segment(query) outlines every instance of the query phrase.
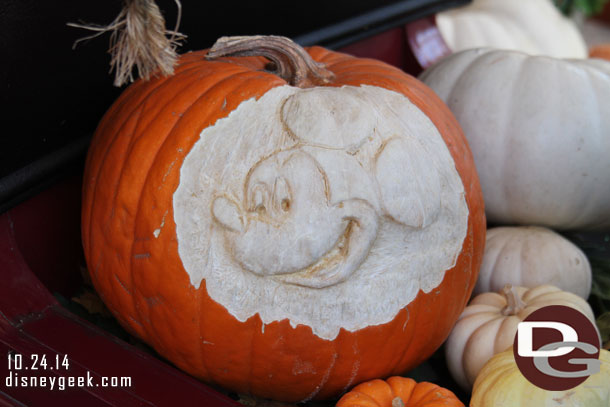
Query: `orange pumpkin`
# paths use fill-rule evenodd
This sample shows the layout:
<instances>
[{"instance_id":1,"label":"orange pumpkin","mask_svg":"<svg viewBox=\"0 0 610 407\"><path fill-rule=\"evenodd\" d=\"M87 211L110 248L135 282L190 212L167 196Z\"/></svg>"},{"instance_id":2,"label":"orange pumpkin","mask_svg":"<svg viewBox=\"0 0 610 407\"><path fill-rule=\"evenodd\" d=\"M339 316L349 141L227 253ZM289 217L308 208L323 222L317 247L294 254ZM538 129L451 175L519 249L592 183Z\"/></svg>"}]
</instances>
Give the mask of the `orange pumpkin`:
<instances>
[{"instance_id":1,"label":"orange pumpkin","mask_svg":"<svg viewBox=\"0 0 610 407\"><path fill-rule=\"evenodd\" d=\"M589 57L592 58L596 58L605 59L610 61L610 44L605 44L601 45L598 45L591 48L589 52Z\"/></svg>"},{"instance_id":2,"label":"orange pumpkin","mask_svg":"<svg viewBox=\"0 0 610 407\"><path fill-rule=\"evenodd\" d=\"M389 377L386 381L378 379L363 383L357 386L339 400L336 407L434 407L438 406L453 407L463 407L464 405L452 392L446 389L432 383L426 382L417 383L413 379L400 377Z\"/></svg>"},{"instance_id":3,"label":"orange pumpkin","mask_svg":"<svg viewBox=\"0 0 610 407\"><path fill-rule=\"evenodd\" d=\"M120 323L177 366L199 378L238 392L287 401L328 398L338 395L353 383L407 371L428 357L443 343L471 294L482 258L485 228L482 196L470 151L454 116L432 91L416 79L382 62L354 57L315 47L305 50L280 37L232 40L212 53L205 51L183 54L173 76L134 82L115 102L97 128L88 155L84 178L82 236L89 272L99 294ZM436 164L443 173L434 185L400 176L400 172ZM289 220L299 228L276 239L280 223L294 212L318 216L322 222ZM407 194L412 187L423 206L403 211L392 193ZM411 139L392 136L392 126L413 126ZM322 125L331 127L344 138L324 141ZM266 238L242 238L256 226L265 227ZM355 160L378 160L375 169L365 171ZM368 109L347 111L345 107L367 105L366 94L376 97ZM397 102L410 117L398 116L389 100ZM453 170L460 186L445 191ZM390 237L399 232L414 248ZM289 274L283 267L287 264L305 269ZM370 132L356 145L350 141L364 131ZM276 177L270 186L260 179L270 175ZM250 196L249 182L260 176ZM259 53L274 61L258 56L224 56ZM314 233L318 238L290 241ZM290 108L298 113L276 118ZM319 201L312 205L317 190L323 191ZM412 150L403 147L419 137ZM277 212L283 217L262 222ZM341 126L355 125L343 135ZM311 191L299 192L302 185L311 186ZM368 263L378 268L369 274ZM273 188L273 200L265 188ZM332 244L328 251L320 242ZM447 245L457 248L445 253ZM343 195L341 202L330 201Z\"/></svg>"}]
</instances>

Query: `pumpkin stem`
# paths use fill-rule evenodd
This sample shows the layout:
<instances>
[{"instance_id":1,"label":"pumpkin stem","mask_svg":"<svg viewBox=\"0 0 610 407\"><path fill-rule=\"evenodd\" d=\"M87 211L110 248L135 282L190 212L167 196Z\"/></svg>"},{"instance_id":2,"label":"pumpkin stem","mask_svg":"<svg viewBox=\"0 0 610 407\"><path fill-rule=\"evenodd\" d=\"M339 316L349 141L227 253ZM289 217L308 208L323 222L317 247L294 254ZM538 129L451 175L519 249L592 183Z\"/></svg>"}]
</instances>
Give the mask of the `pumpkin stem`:
<instances>
[{"instance_id":1,"label":"pumpkin stem","mask_svg":"<svg viewBox=\"0 0 610 407\"><path fill-rule=\"evenodd\" d=\"M209 60L232 56L263 56L272 62L272 72L285 80L291 85L303 88L326 84L332 81L334 74L326 68L324 64L314 61L306 50L288 38L279 36L235 36L233 37L223 37L217 40L205 57Z\"/></svg>"},{"instance_id":2,"label":"pumpkin stem","mask_svg":"<svg viewBox=\"0 0 610 407\"><path fill-rule=\"evenodd\" d=\"M515 287L507 283L503 288L501 292L505 297L507 302L507 306L501 311L503 315L507 316L510 315L516 315L525 308L526 304L522 300Z\"/></svg>"},{"instance_id":3,"label":"pumpkin stem","mask_svg":"<svg viewBox=\"0 0 610 407\"><path fill-rule=\"evenodd\" d=\"M405 407L405 405L403 401L400 397L395 397L392 401L392 407Z\"/></svg>"}]
</instances>

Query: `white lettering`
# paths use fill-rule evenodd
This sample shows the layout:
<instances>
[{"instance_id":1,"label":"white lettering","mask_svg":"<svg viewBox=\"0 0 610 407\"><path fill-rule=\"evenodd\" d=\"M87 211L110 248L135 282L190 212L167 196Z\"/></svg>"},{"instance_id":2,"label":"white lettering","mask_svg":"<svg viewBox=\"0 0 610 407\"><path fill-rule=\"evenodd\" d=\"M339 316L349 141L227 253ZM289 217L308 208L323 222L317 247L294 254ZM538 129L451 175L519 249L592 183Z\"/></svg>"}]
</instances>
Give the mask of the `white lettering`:
<instances>
[{"instance_id":1,"label":"white lettering","mask_svg":"<svg viewBox=\"0 0 610 407\"><path fill-rule=\"evenodd\" d=\"M554 350L548 350L544 351L532 349L533 345L533 334L534 328L553 329L561 333L563 342L578 342L578 334L572 327L566 324L558 322L542 321L526 321L518 324L518 354L522 357L556 357L565 355L573 351L575 347L569 346L560 347Z\"/></svg>"}]
</instances>

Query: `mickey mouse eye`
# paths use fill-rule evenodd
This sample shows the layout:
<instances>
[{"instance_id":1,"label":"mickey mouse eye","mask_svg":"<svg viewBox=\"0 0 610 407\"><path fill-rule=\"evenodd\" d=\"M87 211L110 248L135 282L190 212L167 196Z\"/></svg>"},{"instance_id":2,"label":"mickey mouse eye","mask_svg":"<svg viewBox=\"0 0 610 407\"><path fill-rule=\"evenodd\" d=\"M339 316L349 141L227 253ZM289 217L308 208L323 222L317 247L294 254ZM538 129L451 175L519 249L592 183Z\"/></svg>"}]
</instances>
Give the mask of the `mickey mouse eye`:
<instances>
[{"instance_id":1,"label":"mickey mouse eye","mask_svg":"<svg viewBox=\"0 0 610 407\"><path fill-rule=\"evenodd\" d=\"M250 199L249 211L253 212L257 212L259 214L265 214L267 211L267 205L269 201L269 193L267 188L265 184L260 183L255 185L252 189Z\"/></svg>"},{"instance_id":2,"label":"mickey mouse eye","mask_svg":"<svg viewBox=\"0 0 610 407\"><path fill-rule=\"evenodd\" d=\"M278 177L275 182L273 196L274 204L278 211L288 212L291 207L291 193L290 188L286 180L282 177Z\"/></svg>"},{"instance_id":3,"label":"mickey mouse eye","mask_svg":"<svg viewBox=\"0 0 610 407\"><path fill-rule=\"evenodd\" d=\"M286 212L290 210L290 200L285 198L281 202L281 209Z\"/></svg>"}]
</instances>

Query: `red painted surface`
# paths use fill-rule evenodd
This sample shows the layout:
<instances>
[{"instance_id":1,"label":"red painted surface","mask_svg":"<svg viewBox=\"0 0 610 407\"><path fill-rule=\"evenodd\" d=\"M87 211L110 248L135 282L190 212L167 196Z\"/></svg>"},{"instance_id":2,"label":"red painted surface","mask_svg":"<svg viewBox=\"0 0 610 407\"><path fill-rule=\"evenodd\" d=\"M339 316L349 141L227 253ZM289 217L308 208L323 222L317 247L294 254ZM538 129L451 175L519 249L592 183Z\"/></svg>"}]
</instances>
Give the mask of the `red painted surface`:
<instances>
[{"instance_id":1,"label":"red painted surface","mask_svg":"<svg viewBox=\"0 0 610 407\"><path fill-rule=\"evenodd\" d=\"M372 58L380 60L397 67L410 74L416 76L422 71L422 69L406 41L405 27L398 27L344 47L338 50L355 56L367 58Z\"/></svg>"},{"instance_id":2,"label":"red painted surface","mask_svg":"<svg viewBox=\"0 0 610 407\"><path fill-rule=\"evenodd\" d=\"M102 332L95 327L75 317L61 308L54 306L18 329L11 327L0 336L0 355L6 355L9 349L23 355L23 370L12 370L13 378L31 375L61 377L92 377L93 387L67 387L63 390L35 389L19 387L6 387L6 379L9 375L7 360L0 362L0 376L5 380L0 385L0 394L4 393L29 406L69 405L96 406L231 406L239 404L148 354ZM129 377L132 386L115 388L101 386L102 377ZM41 357L45 354L49 364L47 369L32 370L31 353ZM69 368L60 365L64 354L69 357ZM56 355L59 355L59 369L55 365Z\"/></svg>"},{"instance_id":3,"label":"red painted surface","mask_svg":"<svg viewBox=\"0 0 610 407\"><path fill-rule=\"evenodd\" d=\"M49 306L57 304L55 300L28 267L18 247L15 237L14 224L9 213L0 215L0 270L2 281L0 285L0 319L17 323L27 319L29 315L42 311ZM32 233L36 233L35 229Z\"/></svg>"},{"instance_id":4,"label":"red painted surface","mask_svg":"<svg viewBox=\"0 0 610 407\"><path fill-rule=\"evenodd\" d=\"M76 186L68 181L34 198L22 206L0 216L0 270L2 281L0 285L0 406L177 406L238 406L238 403L152 356L102 331L97 327L84 321L60 307L47 289L29 268L17 242L16 235L21 234L28 241L27 229L16 232L17 225L12 218L13 212L22 213L16 217L29 215L36 218L37 201L43 198L64 201L68 207L73 204L67 199L74 196L69 185ZM49 248L40 252L41 260L55 260L63 258L54 251L67 248L64 241L70 234L62 235L61 229L54 229L54 234L50 236L40 235L43 229L33 227L30 231L32 240L42 239ZM99 386L103 377L129 377L132 383L130 387L114 388L97 386L89 387L67 387L69 377L87 377L88 373ZM14 385L18 378L31 376L55 378L56 382L63 379L67 385L64 390L51 390L47 387L30 388ZM23 369L9 369L8 361L9 352L22 355ZM52 368L33 370L33 357L40 359L44 356ZM55 368L54 362L57 355L62 361L65 354L69 359L69 368ZM59 216L60 213L46 213L47 216ZM22 227L28 227L28 223L24 221Z\"/></svg>"},{"instance_id":5,"label":"red painted surface","mask_svg":"<svg viewBox=\"0 0 610 407\"><path fill-rule=\"evenodd\" d=\"M429 67L442 58L452 53L442 37L436 25L434 16L414 21L404 26L393 29L344 47L338 50L356 56L377 59L393 65L414 76L419 75L425 68Z\"/></svg>"},{"instance_id":6,"label":"red painted surface","mask_svg":"<svg viewBox=\"0 0 610 407\"><path fill-rule=\"evenodd\" d=\"M82 178L80 174L75 174L62 182L53 186L11 210L9 215L12 222L15 241L27 265L38 278L51 293L59 293L68 299L83 285L79 270L85 265L80 236L80 203Z\"/></svg>"},{"instance_id":7,"label":"red painted surface","mask_svg":"<svg viewBox=\"0 0 610 407\"><path fill-rule=\"evenodd\" d=\"M25 406L7 395L0 393L0 407L8 407L21 406Z\"/></svg>"},{"instance_id":8,"label":"red painted surface","mask_svg":"<svg viewBox=\"0 0 610 407\"><path fill-rule=\"evenodd\" d=\"M360 41L354 44L353 43L338 50L362 58L372 58L377 59L401 68L405 66L405 58L407 51L402 27L398 27Z\"/></svg>"}]
</instances>

